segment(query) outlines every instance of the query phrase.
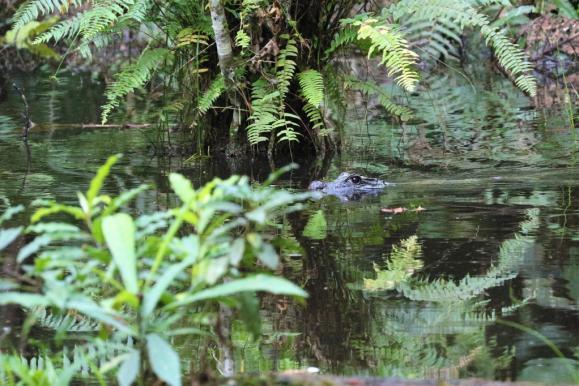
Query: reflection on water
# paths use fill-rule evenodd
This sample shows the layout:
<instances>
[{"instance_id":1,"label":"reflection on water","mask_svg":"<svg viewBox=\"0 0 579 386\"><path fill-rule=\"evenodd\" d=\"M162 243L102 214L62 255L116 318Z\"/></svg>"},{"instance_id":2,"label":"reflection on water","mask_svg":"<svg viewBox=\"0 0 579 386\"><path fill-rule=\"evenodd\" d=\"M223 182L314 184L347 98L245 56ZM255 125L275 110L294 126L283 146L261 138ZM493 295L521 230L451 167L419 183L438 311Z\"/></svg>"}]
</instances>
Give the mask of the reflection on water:
<instances>
[{"instance_id":1,"label":"reflection on water","mask_svg":"<svg viewBox=\"0 0 579 386\"><path fill-rule=\"evenodd\" d=\"M366 125L351 125L342 154L333 161L328 179L348 169L397 183L378 196L345 203L332 196L312 203L306 211L289 217L282 232L287 236L283 274L303 285L311 295L305 306L269 297L263 297L264 339L256 344L240 327L234 330L239 370L246 371L281 370L317 366L323 373L452 378L472 376L494 379L520 379L572 382L568 368L577 364L555 356L544 341L499 322L503 320L519 322L546 337L571 359L579 347L579 168L574 164L575 137L561 116L528 109L528 102L505 83L466 84L458 77L429 80L429 93L408 97L417 114L417 120L399 126L377 116ZM182 170L198 183L228 171L209 160L191 166L154 157L148 149L156 129L77 129L57 127L54 123L97 122L101 87L78 75L57 86L48 82L26 84L34 121L40 125L31 133L29 165L25 146L20 142L19 99L13 94L0 107L0 196L24 205L36 198L51 198L74 203L77 190L84 189L96 169L111 153L125 153L121 166L117 167L107 187L112 193L148 182L158 186L134 205L140 213L167 204L165 176L173 169ZM379 209L420 206L426 211L385 214ZM187 344L182 350L192 352Z\"/></svg>"}]
</instances>

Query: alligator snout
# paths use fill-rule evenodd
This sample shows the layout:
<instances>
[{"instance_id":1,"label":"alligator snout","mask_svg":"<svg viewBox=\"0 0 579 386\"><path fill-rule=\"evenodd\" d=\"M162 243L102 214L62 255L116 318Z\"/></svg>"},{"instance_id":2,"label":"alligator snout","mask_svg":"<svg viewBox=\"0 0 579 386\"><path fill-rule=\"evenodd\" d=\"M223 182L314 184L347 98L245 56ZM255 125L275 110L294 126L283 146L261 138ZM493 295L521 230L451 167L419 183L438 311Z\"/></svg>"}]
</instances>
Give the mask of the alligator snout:
<instances>
[{"instance_id":1,"label":"alligator snout","mask_svg":"<svg viewBox=\"0 0 579 386\"><path fill-rule=\"evenodd\" d=\"M379 179L360 175L343 172L333 181L325 182L316 180L310 183L309 188L311 190L321 191L323 193L336 196L342 200L347 201L351 198L356 197L360 197L363 195L371 195L379 193L384 188L390 184Z\"/></svg>"}]
</instances>

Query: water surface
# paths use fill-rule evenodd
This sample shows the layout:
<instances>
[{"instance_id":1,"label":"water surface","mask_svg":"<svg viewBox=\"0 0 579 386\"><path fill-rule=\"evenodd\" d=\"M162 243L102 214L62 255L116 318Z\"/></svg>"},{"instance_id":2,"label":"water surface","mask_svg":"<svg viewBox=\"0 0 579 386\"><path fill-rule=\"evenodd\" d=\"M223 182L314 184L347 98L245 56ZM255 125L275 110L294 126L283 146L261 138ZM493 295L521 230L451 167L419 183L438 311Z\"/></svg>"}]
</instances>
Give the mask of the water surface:
<instances>
[{"instance_id":1,"label":"water surface","mask_svg":"<svg viewBox=\"0 0 579 386\"><path fill-rule=\"evenodd\" d=\"M525 325L557 345L570 359L579 349L579 170L575 162L577 139L564 112L534 110L529 100L504 81L465 84L461 78L431 78L428 93L408 98L417 113L414 122L394 123L372 109L370 116L358 105L348 114L370 117L366 122L349 119L341 155L335 157L325 178L332 179L345 170L383 178L395 184L380 195L347 202L331 197L310 203L306 211L288 217L282 232L295 246L282 251L284 259L282 273L305 287L311 295L305 306L267 296L263 298L264 339L256 344L238 327L235 332L239 369L247 372L319 367L322 373L417 377L508 379L571 382L568 364L577 370L576 362L557 358L544 342L523 331L500 323L501 319ZM22 107L16 94L0 104L0 198L13 204L27 204L36 198L49 198L68 203L76 202L76 191L85 190L96 168L112 153L125 154L105 188L112 193L146 182L157 186L135 204L134 210L141 213L165 206L169 197L165 176L172 171L184 172L197 184L229 171L214 159L185 163L183 158L159 157L155 151L157 129L84 129L57 125L98 122L98 106L102 101L102 86L85 75L70 76L57 86L44 76L19 78L27 90L36 126L26 147L20 139L19 113ZM306 177L297 175L281 184L294 188L304 185ZM133 112L133 116L115 115L112 120L140 122L147 119ZM394 214L381 212L381 208L419 208L427 209ZM398 254L406 241L414 253ZM262 174L261 165L248 165L247 170ZM192 347L184 343L182 352L190 352Z\"/></svg>"}]
</instances>

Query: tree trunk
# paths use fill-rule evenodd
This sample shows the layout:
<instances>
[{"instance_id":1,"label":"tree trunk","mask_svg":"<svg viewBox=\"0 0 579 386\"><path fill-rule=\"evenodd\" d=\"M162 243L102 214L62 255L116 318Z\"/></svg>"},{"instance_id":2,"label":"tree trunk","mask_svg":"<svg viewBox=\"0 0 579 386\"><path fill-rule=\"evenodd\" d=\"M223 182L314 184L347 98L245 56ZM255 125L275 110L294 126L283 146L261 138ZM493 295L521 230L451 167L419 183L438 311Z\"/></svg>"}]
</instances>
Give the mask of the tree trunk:
<instances>
[{"instance_id":1,"label":"tree trunk","mask_svg":"<svg viewBox=\"0 0 579 386\"><path fill-rule=\"evenodd\" d=\"M212 23L212 27L215 34L215 41L217 50L220 69L225 81L229 101L234 109L233 116L229 131L230 140L241 126L241 120L240 101L238 96L235 91L234 76L234 55L232 47L232 43L230 35L224 8L220 0L210 0L210 8Z\"/></svg>"},{"instance_id":2,"label":"tree trunk","mask_svg":"<svg viewBox=\"0 0 579 386\"><path fill-rule=\"evenodd\" d=\"M215 34L215 40L221 72L225 79L226 84L233 82L233 66L234 58L231 39L230 36L224 8L220 0L210 0L210 8L212 23L212 27Z\"/></svg>"}]
</instances>

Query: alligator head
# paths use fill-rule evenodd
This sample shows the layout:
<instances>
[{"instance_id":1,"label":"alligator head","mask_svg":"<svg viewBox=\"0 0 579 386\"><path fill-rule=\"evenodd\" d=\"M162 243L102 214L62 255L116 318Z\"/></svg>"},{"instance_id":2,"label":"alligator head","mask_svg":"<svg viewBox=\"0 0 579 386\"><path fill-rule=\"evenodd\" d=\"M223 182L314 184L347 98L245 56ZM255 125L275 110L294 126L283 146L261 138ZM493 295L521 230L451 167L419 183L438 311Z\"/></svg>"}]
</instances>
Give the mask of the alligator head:
<instances>
[{"instance_id":1,"label":"alligator head","mask_svg":"<svg viewBox=\"0 0 579 386\"><path fill-rule=\"evenodd\" d=\"M379 179L343 172L334 181L326 182L315 180L309 185L309 189L321 192L325 194L337 196L342 201L346 201L357 200L367 195L376 195L382 191L382 189L390 184Z\"/></svg>"}]
</instances>

